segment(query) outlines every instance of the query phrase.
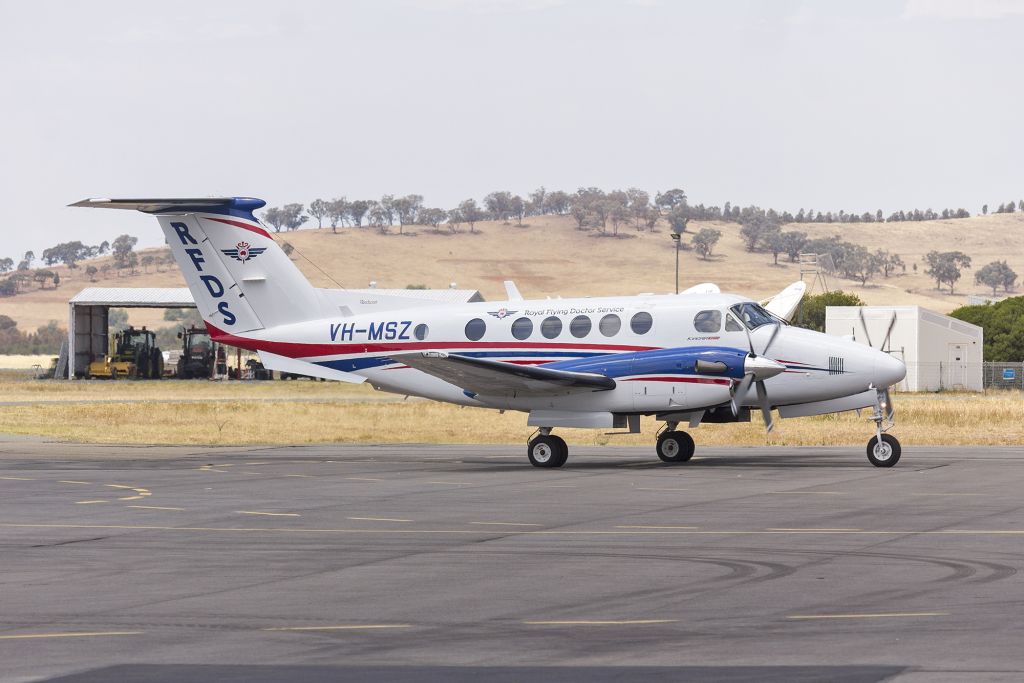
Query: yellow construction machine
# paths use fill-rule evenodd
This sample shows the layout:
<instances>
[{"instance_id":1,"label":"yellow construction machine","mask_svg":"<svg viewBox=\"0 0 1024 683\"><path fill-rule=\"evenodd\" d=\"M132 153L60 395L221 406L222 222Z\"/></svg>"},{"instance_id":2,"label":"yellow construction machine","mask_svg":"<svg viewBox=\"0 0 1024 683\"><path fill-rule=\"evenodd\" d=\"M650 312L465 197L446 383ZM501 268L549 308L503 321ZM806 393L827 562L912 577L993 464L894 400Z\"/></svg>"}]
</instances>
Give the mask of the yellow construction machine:
<instances>
[{"instance_id":1,"label":"yellow construction machine","mask_svg":"<svg viewBox=\"0 0 1024 683\"><path fill-rule=\"evenodd\" d=\"M130 326L110 336L108 354L90 363L87 372L87 378L98 378L121 379L125 378L158 379L163 375L163 357L160 349L156 347L155 333L144 328L136 329Z\"/></svg>"}]
</instances>

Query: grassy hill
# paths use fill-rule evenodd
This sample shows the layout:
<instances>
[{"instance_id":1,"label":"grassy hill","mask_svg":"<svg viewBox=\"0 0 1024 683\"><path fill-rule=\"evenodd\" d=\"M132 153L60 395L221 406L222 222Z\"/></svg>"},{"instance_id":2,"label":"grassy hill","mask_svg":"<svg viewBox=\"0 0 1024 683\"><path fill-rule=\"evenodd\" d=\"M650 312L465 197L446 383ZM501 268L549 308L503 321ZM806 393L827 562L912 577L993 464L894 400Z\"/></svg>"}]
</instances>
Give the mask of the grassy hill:
<instances>
[{"instance_id":1,"label":"grassy hill","mask_svg":"<svg viewBox=\"0 0 1024 683\"><path fill-rule=\"evenodd\" d=\"M394 229L385 236L370 228L346 228L333 235L329 229L308 229L277 235L295 246L294 261L316 286L361 288L374 279L380 288L422 285L441 288L455 281L460 288L479 289L487 299L504 298L502 280L513 279L526 297L628 294L674 290L674 250L667 227L661 225L653 232L622 228L618 237L576 229L571 217L542 216L528 218L524 227L496 222L478 223L476 235L463 226L458 234L437 233L430 227L410 226L402 236ZM944 221L847 224L793 224L782 229L800 229L812 237L837 235L873 250L880 248L902 255L908 273L886 279L880 276L865 287L853 281L830 277L828 287L856 293L869 304L917 304L943 313L965 303L968 294L992 292L974 282L974 270L993 260L1004 259L1024 278L1024 214L1003 214ZM799 267L783 258L773 267L771 254L745 252L737 224L692 222L690 232L711 225L724 233L711 260L703 261L692 250L680 253L680 287L706 281L716 282L724 290L764 299L800 277ZM91 284L81 267L73 271L60 266L61 287L31 291L0 300L0 313L16 319L21 329L31 330L51 320L67 322L67 300L84 287L184 286L176 266L119 276L112 273ZM937 291L925 274L924 254L932 250L961 250L973 258L973 269L965 271L954 295ZM159 327L166 325L161 311L132 311L131 322ZM139 231L158 229L152 219L139 215ZM89 262L100 267L106 258Z\"/></svg>"}]
</instances>

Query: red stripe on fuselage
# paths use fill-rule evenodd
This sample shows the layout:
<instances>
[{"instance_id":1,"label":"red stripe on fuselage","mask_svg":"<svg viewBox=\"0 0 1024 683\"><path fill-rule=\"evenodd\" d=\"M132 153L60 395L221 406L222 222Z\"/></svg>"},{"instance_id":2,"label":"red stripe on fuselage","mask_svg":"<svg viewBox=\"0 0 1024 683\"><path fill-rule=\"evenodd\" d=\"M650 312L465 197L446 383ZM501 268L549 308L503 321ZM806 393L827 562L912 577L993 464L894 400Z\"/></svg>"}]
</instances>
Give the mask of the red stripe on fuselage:
<instances>
[{"instance_id":1,"label":"red stripe on fuselage","mask_svg":"<svg viewBox=\"0 0 1024 683\"><path fill-rule=\"evenodd\" d=\"M210 216L203 216L203 219L219 222L253 232L261 235L270 239L273 239L269 233L263 229L257 226L239 221L221 218L217 218Z\"/></svg>"},{"instance_id":2,"label":"red stripe on fuselage","mask_svg":"<svg viewBox=\"0 0 1024 683\"><path fill-rule=\"evenodd\" d=\"M700 384L711 384L728 386L732 380L717 378L703 378L691 377L669 376L661 377L640 377L625 379L621 381L640 381L663 382L695 383Z\"/></svg>"},{"instance_id":3,"label":"red stripe on fuselage","mask_svg":"<svg viewBox=\"0 0 1024 683\"><path fill-rule=\"evenodd\" d=\"M465 349L470 350L504 348L533 349L538 351L537 356L544 356L543 351L552 349L593 350L616 352L653 350L658 347L567 343L477 342L415 342L388 344L375 343L357 344L324 344L293 342L282 342L241 337L222 330L207 321L206 325L214 341L245 349L257 351L261 350L292 358L303 358L333 355L346 355L367 353L386 354L404 351L447 349Z\"/></svg>"}]
</instances>

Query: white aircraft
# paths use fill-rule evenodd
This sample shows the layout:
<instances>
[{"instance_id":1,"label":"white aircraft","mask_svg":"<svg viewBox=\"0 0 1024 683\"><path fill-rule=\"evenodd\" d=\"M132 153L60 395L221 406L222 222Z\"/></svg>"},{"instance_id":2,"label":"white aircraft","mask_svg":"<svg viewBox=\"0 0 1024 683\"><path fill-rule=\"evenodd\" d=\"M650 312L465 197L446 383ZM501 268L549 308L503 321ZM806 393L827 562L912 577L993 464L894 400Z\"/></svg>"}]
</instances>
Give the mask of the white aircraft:
<instances>
[{"instance_id":1,"label":"white aircraft","mask_svg":"<svg viewBox=\"0 0 1024 683\"><path fill-rule=\"evenodd\" d=\"M526 300L510 282L507 301L454 304L427 299L314 288L252 213L266 203L252 198L206 198L198 199L86 199L71 206L132 209L155 215L214 340L258 352L266 368L355 383L367 381L376 389L475 407L528 412L528 424L538 429L528 443L528 459L536 467L560 467L567 461L568 446L551 430L562 427L640 430L640 415L652 415L666 424L658 433L656 452L663 462L689 461L695 450L693 438L678 425L749 421L751 408L760 409L769 432L773 427L773 408L784 418L871 408L875 432L867 445L867 457L874 466L891 467L901 458L901 444L886 431L893 426L894 411L888 388L905 378L905 364L885 353L847 340L789 326L785 321L803 294L802 285L792 285L765 306L744 297L720 293L714 284L701 284L681 294Z\"/></svg>"}]
</instances>

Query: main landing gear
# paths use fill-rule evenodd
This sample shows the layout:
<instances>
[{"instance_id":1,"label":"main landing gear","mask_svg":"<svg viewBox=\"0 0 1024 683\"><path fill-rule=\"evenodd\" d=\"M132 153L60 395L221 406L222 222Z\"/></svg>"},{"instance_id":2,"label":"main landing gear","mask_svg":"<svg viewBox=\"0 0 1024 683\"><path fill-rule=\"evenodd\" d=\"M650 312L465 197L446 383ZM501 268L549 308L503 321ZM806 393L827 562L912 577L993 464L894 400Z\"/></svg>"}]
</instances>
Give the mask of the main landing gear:
<instances>
[{"instance_id":1,"label":"main landing gear","mask_svg":"<svg viewBox=\"0 0 1024 683\"><path fill-rule=\"evenodd\" d=\"M534 467L555 468L563 466L568 459L568 448L566 442L558 436L552 435L550 428L541 428L539 434L528 441L528 456L531 463Z\"/></svg>"},{"instance_id":2,"label":"main landing gear","mask_svg":"<svg viewBox=\"0 0 1024 683\"><path fill-rule=\"evenodd\" d=\"M695 449L694 439L686 432L676 430L677 423L668 422L664 430L658 436L656 447L657 456L665 463L679 463L689 461L693 456Z\"/></svg>"}]
</instances>

